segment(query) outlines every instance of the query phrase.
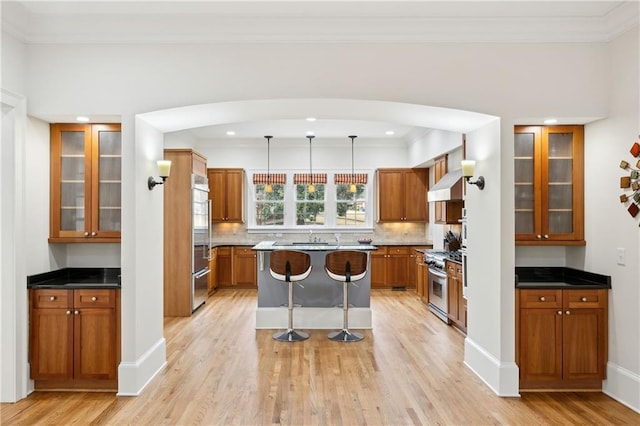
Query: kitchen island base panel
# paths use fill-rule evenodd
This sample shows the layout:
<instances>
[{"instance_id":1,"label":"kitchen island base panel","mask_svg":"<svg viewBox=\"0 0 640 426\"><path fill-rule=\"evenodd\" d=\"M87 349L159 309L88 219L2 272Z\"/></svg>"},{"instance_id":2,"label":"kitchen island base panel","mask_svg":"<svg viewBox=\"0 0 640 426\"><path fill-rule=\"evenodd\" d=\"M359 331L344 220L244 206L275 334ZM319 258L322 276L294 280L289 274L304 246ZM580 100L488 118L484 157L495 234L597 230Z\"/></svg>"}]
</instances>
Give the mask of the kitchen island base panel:
<instances>
[{"instance_id":1,"label":"kitchen island base panel","mask_svg":"<svg viewBox=\"0 0 640 426\"><path fill-rule=\"evenodd\" d=\"M341 329L343 324L343 309L335 307L317 308L319 307L309 307L307 308L294 310L294 323L297 329ZM256 311L256 329L286 329L288 320L288 311L287 307L258 307ZM372 329L372 315L371 308L354 307L350 307L348 312L349 316L348 320L350 329Z\"/></svg>"}]
</instances>

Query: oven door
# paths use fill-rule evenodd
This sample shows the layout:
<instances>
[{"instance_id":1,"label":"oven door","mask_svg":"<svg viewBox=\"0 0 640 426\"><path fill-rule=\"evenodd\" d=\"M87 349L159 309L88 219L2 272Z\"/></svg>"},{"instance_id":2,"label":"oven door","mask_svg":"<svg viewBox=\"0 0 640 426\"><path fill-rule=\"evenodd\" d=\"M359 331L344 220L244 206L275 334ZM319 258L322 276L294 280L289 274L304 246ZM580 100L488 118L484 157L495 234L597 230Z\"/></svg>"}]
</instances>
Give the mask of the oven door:
<instances>
[{"instance_id":1,"label":"oven door","mask_svg":"<svg viewBox=\"0 0 640 426\"><path fill-rule=\"evenodd\" d=\"M429 267L428 274L429 309L444 322L449 324L448 313L447 279L447 275L444 271Z\"/></svg>"}]
</instances>

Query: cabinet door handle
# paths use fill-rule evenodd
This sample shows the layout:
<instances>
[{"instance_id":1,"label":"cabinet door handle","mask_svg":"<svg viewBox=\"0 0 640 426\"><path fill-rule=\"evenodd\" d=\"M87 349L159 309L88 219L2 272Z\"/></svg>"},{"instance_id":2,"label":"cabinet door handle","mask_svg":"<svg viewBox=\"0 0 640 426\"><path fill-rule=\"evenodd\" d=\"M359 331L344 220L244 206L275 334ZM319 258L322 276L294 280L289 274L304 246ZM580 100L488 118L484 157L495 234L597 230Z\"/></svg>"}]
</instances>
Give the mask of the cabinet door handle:
<instances>
[{"instance_id":1,"label":"cabinet door handle","mask_svg":"<svg viewBox=\"0 0 640 426\"><path fill-rule=\"evenodd\" d=\"M562 315L563 314L561 310L557 311L558 316L559 315Z\"/></svg>"},{"instance_id":2,"label":"cabinet door handle","mask_svg":"<svg viewBox=\"0 0 640 426\"><path fill-rule=\"evenodd\" d=\"M546 300L544 296L541 296L539 299L539 301L544 302Z\"/></svg>"},{"instance_id":3,"label":"cabinet door handle","mask_svg":"<svg viewBox=\"0 0 640 426\"><path fill-rule=\"evenodd\" d=\"M50 299L50 301L55 301L56 299L56 297L55 296L51 296Z\"/></svg>"},{"instance_id":4,"label":"cabinet door handle","mask_svg":"<svg viewBox=\"0 0 640 426\"><path fill-rule=\"evenodd\" d=\"M93 296L95 297L93 297L90 299L94 302L97 301L97 297Z\"/></svg>"},{"instance_id":5,"label":"cabinet door handle","mask_svg":"<svg viewBox=\"0 0 640 426\"><path fill-rule=\"evenodd\" d=\"M89 236L89 232L84 232L84 236L87 237Z\"/></svg>"},{"instance_id":6,"label":"cabinet door handle","mask_svg":"<svg viewBox=\"0 0 640 426\"><path fill-rule=\"evenodd\" d=\"M96 233L95 231L91 233L91 236L97 236L97 231Z\"/></svg>"},{"instance_id":7,"label":"cabinet door handle","mask_svg":"<svg viewBox=\"0 0 640 426\"><path fill-rule=\"evenodd\" d=\"M81 311L73 311L73 315L78 315L80 312Z\"/></svg>"},{"instance_id":8,"label":"cabinet door handle","mask_svg":"<svg viewBox=\"0 0 640 426\"><path fill-rule=\"evenodd\" d=\"M566 316L567 315L570 315L570 311L565 311Z\"/></svg>"},{"instance_id":9,"label":"cabinet door handle","mask_svg":"<svg viewBox=\"0 0 640 426\"><path fill-rule=\"evenodd\" d=\"M587 298L586 297L582 297L581 300L583 302L587 302Z\"/></svg>"},{"instance_id":10,"label":"cabinet door handle","mask_svg":"<svg viewBox=\"0 0 640 426\"><path fill-rule=\"evenodd\" d=\"M542 237L542 236L538 234L536 237L537 239L541 239Z\"/></svg>"},{"instance_id":11,"label":"cabinet door handle","mask_svg":"<svg viewBox=\"0 0 640 426\"><path fill-rule=\"evenodd\" d=\"M546 239L550 238L549 237L549 235L545 234L544 237Z\"/></svg>"},{"instance_id":12,"label":"cabinet door handle","mask_svg":"<svg viewBox=\"0 0 640 426\"><path fill-rule=\"evenodd\" d=\"M69 311L68 309L66 312L67 315L70 315L71 313L70 309Z\"/></svg>"}]
</instances>

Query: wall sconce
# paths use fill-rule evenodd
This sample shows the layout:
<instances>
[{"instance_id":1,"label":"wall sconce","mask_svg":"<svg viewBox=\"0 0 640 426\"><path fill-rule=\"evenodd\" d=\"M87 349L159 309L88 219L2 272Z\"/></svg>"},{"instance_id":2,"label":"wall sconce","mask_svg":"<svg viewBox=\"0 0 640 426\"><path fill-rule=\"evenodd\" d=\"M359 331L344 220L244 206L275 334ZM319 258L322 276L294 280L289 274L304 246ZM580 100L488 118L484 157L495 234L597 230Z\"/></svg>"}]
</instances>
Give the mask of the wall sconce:
<instances>
[{"instance_id":1,"label":"wall sconce","mask_svg":"<svg viewBox=\"0 0 640 426\"><path fill-rule=\"evenodd\" d=\"M476 181L472 181L469 179L473 177L476 162L473 160L461 160L462 174L464 178L465 178L468 184L475 185L481 190L483 190L485 185L485 180L483 176L479 176Z\"/></svg>"},{"instance_id":2,"label":"wall sconce","mask_svg":"<svg viewBox=\"0 0 640 426\"><path fill-rule=\"evenodd\" d=\"M160 185L164 184L166 180L170 175L171 161L167 160L158 160L157 163L158 174L162 180L157 182L153 177L150 176L147 181L149 190L152 190L156 185Z\"/></svg>"}]
</instances>

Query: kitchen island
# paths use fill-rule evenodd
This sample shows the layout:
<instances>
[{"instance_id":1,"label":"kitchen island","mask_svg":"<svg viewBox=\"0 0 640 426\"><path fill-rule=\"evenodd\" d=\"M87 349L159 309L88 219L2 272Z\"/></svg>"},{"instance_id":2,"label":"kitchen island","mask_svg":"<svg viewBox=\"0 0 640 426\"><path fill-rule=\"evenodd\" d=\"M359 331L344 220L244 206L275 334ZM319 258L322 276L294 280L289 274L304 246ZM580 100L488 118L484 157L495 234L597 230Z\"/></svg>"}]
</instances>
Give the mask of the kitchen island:
<instances>
[{"instance_id":1,"label":"kitchen island","mask_svg":"<svg viewBox=\"0 0 640 426\"><path fill-rule=\"evenodd\" d=\"M310 275L298 285L294 286L294 328L299 329L333 329L342 327L343 309L337 306L342 303L342 284L329 278L324 267L326 253L338 250L374 251L377 247L366 244L292 243L288 242L262 241L252 248L258 252L257 267L258 301L256 316L256 329L278 329L287 327L287 312L288 290L286 283L274 279L269 273L270 253L275 250L298 250L310 254L312 269ZM349 285L349 320L350 328L363 329L371 328L370 290L370 261L368 261L367 275L361 280Z\"/></svg>"}]
</instances>

